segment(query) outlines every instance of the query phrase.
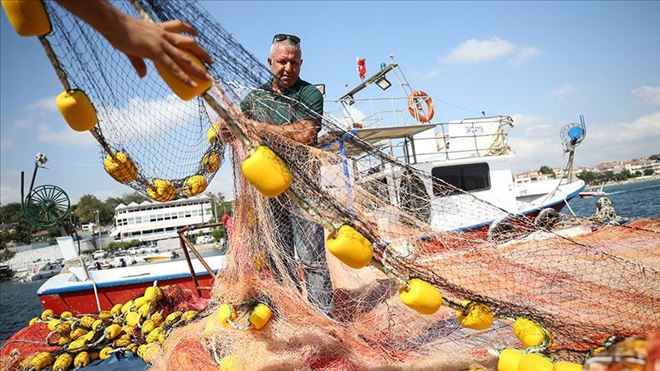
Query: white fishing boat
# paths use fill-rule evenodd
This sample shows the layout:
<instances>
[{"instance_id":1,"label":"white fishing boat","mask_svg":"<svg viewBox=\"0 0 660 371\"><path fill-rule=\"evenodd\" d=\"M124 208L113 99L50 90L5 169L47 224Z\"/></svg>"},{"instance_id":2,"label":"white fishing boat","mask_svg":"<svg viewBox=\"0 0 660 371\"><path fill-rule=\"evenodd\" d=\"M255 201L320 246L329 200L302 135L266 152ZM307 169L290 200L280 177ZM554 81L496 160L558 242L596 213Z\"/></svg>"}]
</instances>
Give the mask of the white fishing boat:
<instances>
[{"instance_id":1,"label":"white fishing boat","mask_svg":"<svg viewBox=\"0 0 660 371\"><path fill-rule=\"evenodd\" d=\"M343 161L336 169L327 168L322 171L341 171L359 184L369 183L380 188L377 192L396 208L406 203L402 196L412 192L399 192L403 188L416 186L423 196L430 200L428 221L435 230L442 231L468 230L487 227L495 221L513 216L537 217L540 213L545 218L559 211L584 188L585 183L572 175L572 153L586 132L583 122L580 130L567 129L574 137L566 148L570 155L566 177L519 189L514 180L511 166L516 154L507 141L508 131L515 126L514 118L504 115L437 122L433 121L434 109L432 98L421 91L413 91L397 64L389 64L334 102L340 106L341 120L348 127L348 133L327 133L320 138L321 148L335 151L346 158L359 158L355 161ZM376 162L365 153L359 142L366 142L404 163L431 175L416 185L401 180L411 178L404 175L406 167L395 167L384 161ZM393 84L387 79L398 79L406 97L357 99L357 94L374 85L386 90ZM466 213L455 205L468 205L475 197L493 205L493 213ZM464 192L449 194L441 192L437 182L445 182ZM325 188L340 190L343 184L325 184ZM374 218L381 217L376 212Z\"/></svg>"}]
</instances>

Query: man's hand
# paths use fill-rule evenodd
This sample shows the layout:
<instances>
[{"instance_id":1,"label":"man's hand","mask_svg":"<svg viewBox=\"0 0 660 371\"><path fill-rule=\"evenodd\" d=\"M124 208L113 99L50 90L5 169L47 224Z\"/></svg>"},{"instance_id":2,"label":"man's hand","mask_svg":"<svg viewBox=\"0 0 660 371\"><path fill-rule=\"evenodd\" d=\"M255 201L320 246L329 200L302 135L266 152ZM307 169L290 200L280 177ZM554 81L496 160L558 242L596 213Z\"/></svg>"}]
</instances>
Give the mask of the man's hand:
<instances>
[{"instance_id":1,"label":"man's hand","mask_svg":"<svg viewBox=\"0 0 660 371\"><path fill-rule=\"evenodd\" d=\"M195 87L195 83L190 76L194 76L208 80L213 79L205 70L192 62L188 53L207 63L213 63L211 56L191 37L180 33L197 34L192 26L179 20L174 20L161 23L155 23L136 19L120 11L105 0L88 1L70 0L56 0L59 4L100 32L116 49L125 53L140 77L145 77L147 70L144 58L150 59L164 66L175 76L188 85Z\"/></svg>"}]
</instances>

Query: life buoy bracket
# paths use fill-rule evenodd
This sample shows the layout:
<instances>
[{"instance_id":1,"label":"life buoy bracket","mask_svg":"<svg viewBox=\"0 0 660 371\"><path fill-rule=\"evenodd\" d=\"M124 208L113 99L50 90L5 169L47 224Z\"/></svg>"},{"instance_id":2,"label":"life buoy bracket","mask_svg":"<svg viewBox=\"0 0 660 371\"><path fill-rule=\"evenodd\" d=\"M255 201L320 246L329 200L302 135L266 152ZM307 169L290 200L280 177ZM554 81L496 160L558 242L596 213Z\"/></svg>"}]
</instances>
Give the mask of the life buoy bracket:
<instances>
[{"instance_id":1,"label":"life buoy bracket","mask_svg":"<svg viewBox=\"0 0 660 371\"><path fill-rule=\"evenodd\" d=\"M431 97L426 93L422 91L412 91L408 96L408 109L413 118L415 118L417 121L425 123L430 122L433 117L435 112L433 103ZM427 113L425 114L422 106L422 102L426 104L427 108Z\"/></svg>"}]
</instances>

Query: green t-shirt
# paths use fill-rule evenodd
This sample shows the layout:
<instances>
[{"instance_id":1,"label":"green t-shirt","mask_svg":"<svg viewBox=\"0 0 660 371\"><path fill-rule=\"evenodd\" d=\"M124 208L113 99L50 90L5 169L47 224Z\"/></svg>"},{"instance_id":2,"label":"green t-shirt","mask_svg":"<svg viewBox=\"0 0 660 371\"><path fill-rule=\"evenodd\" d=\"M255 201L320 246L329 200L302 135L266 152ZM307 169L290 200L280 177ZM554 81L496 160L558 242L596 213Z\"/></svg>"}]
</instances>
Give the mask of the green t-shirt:
<instances>
[{"instance_id":1,"label":"green t-shirt","mask_svg":"<svg viewBox=\"0 0 660 371\"><path fill-rule=\"evenodd\" d=\"M320 130L320 118L323 114L323 97L319 90L313 85L301 79L299 79L292 87L286 90L281 94L272 91L271 82L249 93L241 103L241 108L244 115L251 119L262 122L278 125L285 125L294 123L303 120L314 120L317 124L318 130Z\"/></svg>"}]
</instances>

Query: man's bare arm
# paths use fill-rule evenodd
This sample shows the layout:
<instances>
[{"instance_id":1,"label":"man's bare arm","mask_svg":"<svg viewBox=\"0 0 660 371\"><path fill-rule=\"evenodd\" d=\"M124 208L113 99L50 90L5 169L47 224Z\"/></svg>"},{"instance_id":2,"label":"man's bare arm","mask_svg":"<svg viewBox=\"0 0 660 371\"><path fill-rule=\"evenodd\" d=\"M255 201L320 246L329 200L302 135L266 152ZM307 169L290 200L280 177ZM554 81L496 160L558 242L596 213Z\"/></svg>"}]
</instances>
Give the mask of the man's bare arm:
<instances>
[{"instance_id":1,"label":"man's bare arm","mask_svg":"<svg viewBox=\"0 0 660 371\"><path fill-rule=\"evenodd\" d=\"M206 63L213 63L212 58L192 37L180 34L185 33L197 35L192 26L179 20L175 20L159 23L154 23L134 18L122 12L105 0L86 1L74 0L56 0L60 5L87 23L98 31L117 49L125 53L140 77L145 77L147 68L143 58L148 58L163 65L175 76L190 86L196 86L190 75L209 80L212 78L204 69L193 63L187 53L190 53Z\"/></svg>"},{"instance_id":2,"label":"man's bare arm","mask_svg":"<svg viewBox=\"0 0 660 371\"><path fill-rule=\"evenodd\" d=\"M292 124L286 125L262 124L270 131L303 144L308 145L314 143L317 133L318 124L312 120L302 120Z\"/></svg>"}]
</instances>

